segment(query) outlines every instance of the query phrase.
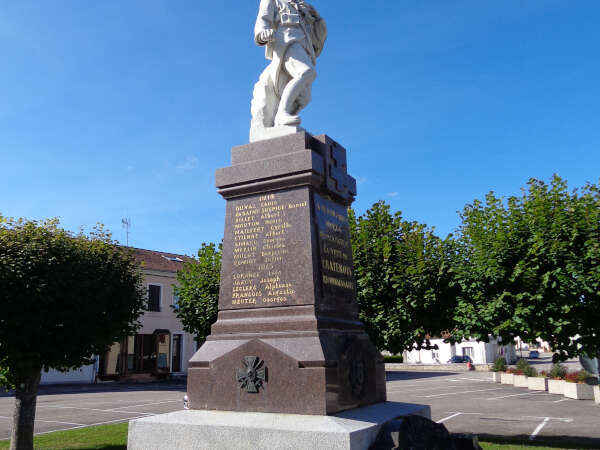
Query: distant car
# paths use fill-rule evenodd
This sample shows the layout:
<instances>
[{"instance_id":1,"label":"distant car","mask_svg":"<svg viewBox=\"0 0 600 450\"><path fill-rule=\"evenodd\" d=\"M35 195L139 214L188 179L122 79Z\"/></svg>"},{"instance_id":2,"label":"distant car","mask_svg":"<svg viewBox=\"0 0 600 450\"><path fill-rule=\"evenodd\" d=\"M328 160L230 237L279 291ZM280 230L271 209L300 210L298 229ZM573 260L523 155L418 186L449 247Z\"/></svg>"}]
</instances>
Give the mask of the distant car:
<instances>
[{"instance_id":1,"label":"distant car","mask_svg":"<svg viewBox=\"0 0 600 450\"><path fill-rule=\"evenodd\" d=\"M469 363L472 363L472 359L468 356L464 356L456 355L446 362L449 364Z\"/></svg>"},{"instance_id":2,"label":"distant car","mask_svg":"<svg viewBox=\"0 0 600 450\"><path fill-rule=\"evenodd\" d=\"M529 358L532 359L538 359L540 356L539 352L536 350L531 350L529 353Z\"/></svg>"}]
</instances>

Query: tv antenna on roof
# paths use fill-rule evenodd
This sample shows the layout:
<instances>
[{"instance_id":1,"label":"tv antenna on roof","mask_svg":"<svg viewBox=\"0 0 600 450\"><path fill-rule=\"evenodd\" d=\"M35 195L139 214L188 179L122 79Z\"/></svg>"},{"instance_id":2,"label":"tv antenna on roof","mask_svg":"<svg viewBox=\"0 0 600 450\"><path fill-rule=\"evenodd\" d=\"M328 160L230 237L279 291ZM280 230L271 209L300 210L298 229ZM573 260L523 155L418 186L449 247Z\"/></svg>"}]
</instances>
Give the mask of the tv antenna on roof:
<instances>
[{"instance_id":1,"label":"tv antenna on roof","mask_svg":"<svg viewBox=\"0 0 600 450\"><path fill-rule=\"evenodd\" d=\"M123 218L122 220L122 224L123 226L126 230L126 242L127 248L129 245L129 229L131 225L131 219L129 218Z\"/></svg>"}]
</instances>

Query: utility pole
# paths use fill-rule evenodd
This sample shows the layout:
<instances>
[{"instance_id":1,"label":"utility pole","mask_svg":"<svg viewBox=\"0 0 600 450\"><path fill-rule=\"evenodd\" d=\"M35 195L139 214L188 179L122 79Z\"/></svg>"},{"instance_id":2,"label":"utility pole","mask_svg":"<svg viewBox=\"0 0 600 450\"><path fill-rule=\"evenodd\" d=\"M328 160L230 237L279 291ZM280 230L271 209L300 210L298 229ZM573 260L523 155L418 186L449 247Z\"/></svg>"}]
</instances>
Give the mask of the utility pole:
<instances>
[{"instance_id":1,"label":"utility pole","mask_svg":"<svg viewBox=\"0 0 600 450\"><path fill-rule=\"evenodd\" d=\"M129 218L123 218L122 220L122 224L123 226L126 230L126 245L128 248L129 244L129 229L131 225L131 219Z\"/></svg>"}]
</instances>

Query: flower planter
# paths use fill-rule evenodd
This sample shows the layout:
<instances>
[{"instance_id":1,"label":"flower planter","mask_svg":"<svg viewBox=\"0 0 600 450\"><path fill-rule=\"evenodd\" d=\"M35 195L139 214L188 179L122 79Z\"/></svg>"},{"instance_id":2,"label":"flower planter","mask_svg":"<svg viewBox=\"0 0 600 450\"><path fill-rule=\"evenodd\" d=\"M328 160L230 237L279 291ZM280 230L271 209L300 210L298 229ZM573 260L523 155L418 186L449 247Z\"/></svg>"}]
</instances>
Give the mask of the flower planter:
<instances>
[{"instance_id":1,"label":"flower planter","mask_svg":"<svg viewBox=\"0 0 600 450\"><path fill-rule=\"evenodd\" d=\"M496 383L500 383L501 381L501 372L492 372L492 381Z\"/></svg>"},{"instance_id":2,"label":"flower planter","mask_svg":"<svg viewBox=\"0 0 600 450\"><path fill-rule=\"evenodd\" d=\"M563 380L558 380L548 379L548 392L551 394L556 394L563 395L564 393L564 385L567 383Z\"/></svg>"},{"instance_id":3,"label":"flower planter","mask_svg":"<svg viewBox=\"0 0 600 450\"><path fill-rule=\"evenodd\" d=\"M513 384L514 382L514 374L510 373L506 373L504 372L502 373L501 374L501 383L504 384Z\"/></svg>"},{"instance_id":4,"label":"flower planter","mask_svg":"<svg viewBox=\"0 0 600 450\"><path fill-rule=\"evenodd\" d=\"M579 400L594 400L594 393L593 386L587 384L579 383L572 383L566 382L564 388L564 396L568 398Z\"/></svg>"},{"instance_id":5,"label":"flower planter","mask_svg":"<svg viewBox=\"0 0 600 450\"><path fill-rule=\"evenodd\" d=\"M532 390L541 391L547 391L548 389L548 379L543 377L529 377L528 380L528 389Z\"/></svg>"},{"instance_id":6,"label":"flower planter","mask_svg":"<svg viewBox=\"0 0 600 450\"><path fill-rule=\"evenodd\" d=\"M595 403L600 405L600 386L594 386L594 391Z\"/></svg>"},{"instance_id":7,"label":"flower planter","mask_svg":"<svg viewBox=\"0 0 600 450\"><path fill-rule=\"evenodd\" d=\"M528 386L528 377L524 375L514 375L514 381L513 383L515 387L527 388Z\"/></svg>"}]
</instances>

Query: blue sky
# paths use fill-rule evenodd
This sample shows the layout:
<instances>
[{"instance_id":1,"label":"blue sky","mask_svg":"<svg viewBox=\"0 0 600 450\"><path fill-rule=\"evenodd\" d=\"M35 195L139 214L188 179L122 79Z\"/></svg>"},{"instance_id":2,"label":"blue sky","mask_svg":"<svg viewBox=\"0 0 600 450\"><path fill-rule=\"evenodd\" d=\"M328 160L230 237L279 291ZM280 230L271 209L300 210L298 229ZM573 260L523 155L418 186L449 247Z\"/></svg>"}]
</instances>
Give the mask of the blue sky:
<instances>
[{"instance_id":1,"label":"blue sky","mask_svg":"<svg viewBox=\"0 0 600 450\"><path fill-rule=\"evenodd\" d=\"M187 254L194 253L203 242L222 239L225 204L214 188L214 169L229 165L230 147L248 143L249 105L253 85L266 63L262 49L253 44L252 33L258 1L138 0L119 1L23 0L0 2L0 214L35 219L59 216L65 228L74 230L101 222L111 229L116 239L125 242L122 217L131 217L131 246ZM349 150L349 171L357 178L359 194L354 208L360 213L382 198L410 219L436 226L439 234L451 233L459 223L457 210L491 190L502 195L516 194L530 177L549 179L556 171L574 187L600 177L600 3L596 0L404 1L312 1L329 23L329 39L318 64L312 102L303 114L303 125L314 134L327 133Z\"/></svg>"}]
</instances>

